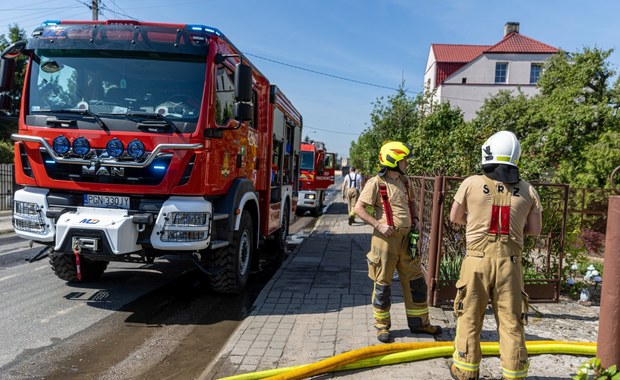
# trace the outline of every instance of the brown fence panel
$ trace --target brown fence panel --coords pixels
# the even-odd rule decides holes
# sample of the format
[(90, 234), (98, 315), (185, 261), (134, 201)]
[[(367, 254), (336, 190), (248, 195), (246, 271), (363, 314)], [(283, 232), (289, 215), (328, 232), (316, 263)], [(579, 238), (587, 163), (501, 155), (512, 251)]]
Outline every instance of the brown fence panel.
[[(451, 303), (456, 292), (454, 285), (460, 272), (460, 265), (465, 254), (465, 227), (453, 224), (449, 222), (449, 212), (456, 192), (464, 177), (439, 177), (412, 177), (416, 186), (416, 200), (421, 218), (421, 251), (423, 255), (423, 264), (427, 271), (427, 283), (429, 291), (429, 304), (435, 306)], [(526, 237), (523, 256), (523, 260), (526, 289), (533, 302), (558, 302), (560, 289), (569, 193), (568, 185), (558, 184), (541, 184), (533, 183), (540, 195), (543, 206), (543, 232), (539, 237)]]

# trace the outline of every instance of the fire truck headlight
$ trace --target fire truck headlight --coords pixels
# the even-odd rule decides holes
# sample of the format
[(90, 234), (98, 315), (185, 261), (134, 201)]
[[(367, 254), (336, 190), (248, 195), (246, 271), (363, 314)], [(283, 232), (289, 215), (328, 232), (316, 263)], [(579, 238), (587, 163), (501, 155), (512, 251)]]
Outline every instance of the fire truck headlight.
[(70, 147), (70, 143), (68, 139), (62, 135), (61, 135), (54, 138), (53, 143), (53, 149), (56, 154), (60, 155), (64, 155), (69, 151)]
[(175, 212), (168, 214), (161, 236), (161, 240), (166, 242), (177, 241), (199, 241), (207, 239), (209, 235), (210, 225), (210, 213), (206, 212)]
[(39, 233), (45, 232), (45, 224), (41, 208), (36, 203), (19, 201), (15, 200), (14, 206), (13, 227), (18, 230)]
[(79, 137), (73, 141), (73, 150), (77, 155), (84, 156), (90, 152), (90, 144), (86, 138), (82, 137)]
[(145, 147), (143, 143), (139, 140), (135, 139), (137, 140), (133, 140), (128, 144), (127, 148), (127, 152), (132, 158), (137, 159), (141, 158), (145, 153)]
[(308, 199), (314, 200), (316, 198), (316, 194), (307, 194), (306, 193), (305, 198)]
[(110, 157), (114, 157), (116, 158), (121, 156), (124, 150), (124, 148), (123, 144), (119, 139), (115, 138), (111, 140), (106, 144), (106, 151)]

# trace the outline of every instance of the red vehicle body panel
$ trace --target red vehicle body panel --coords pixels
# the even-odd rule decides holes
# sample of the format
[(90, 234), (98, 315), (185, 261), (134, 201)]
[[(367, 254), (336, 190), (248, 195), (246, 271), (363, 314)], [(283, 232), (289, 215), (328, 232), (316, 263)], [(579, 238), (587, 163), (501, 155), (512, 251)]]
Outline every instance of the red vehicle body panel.
[[(211, 33), (208, 38), (208, 54), (205, 58), (207, 68), (199, 117), (194, 133), (184, 133), (114, 132), (113, 136), (104, 130), (79, 130), (52, 128), (29, 125), (26, 121), (30, 76), (28, 67), (24, 85), (18, 134), (41, 137), (51, 145), (54, 138), (61, 134), (72, 141), (78, 137), (86, 137), (93, 148), (105, 149), (106, 143), (113, 137), (118, 138), (125, 146), (137, 137), (144, 143), (146, 151), (150, 151), (160, 144), (201, 144), (202, 148), (191, 150), (165, 151), (173, 154), (166, 174), (158, 185), (99, 183), (52, 179), (47, 173), (40, 150), (41, 146), (38, 142), (20, 141), (15, 142), (15, 179), (19, 185), (97, 194), (98, 193), (132, 195), (192, 195), (210, 197), (218, 197), (226, 195), (235, 179), (246, 178), (252, 181), (260, 200), (260, 234), (267, 236), (279, 227), (280, 207), (269, 202), (272, 190), (270, 173), (273, 145), (273, 116), (275, 108), (279, 108), (291, 122), (301, 129), (301, 115), (284, 95), (278, 90), (270, 101), (272, 87), (266, 77), (245, 58), (243, 62), (252, 66), (256, 104), (254, 110), (256, 124), (254, 128), (244, 121), (237, 130), (224, 130), (220, 138), (205, 137), (205, 130), (222, 128), (215, 123), (216, 99), (214, 92), (214, 84), (216, 80), (216, 54), (235, 56), (226, 59), (232, 64), (239, 62), (242, 55), (229, 40), (219, 33)], [(62, 21), (62, 25), (93, 24), (107, 25), (114, 24), (127, 24), (177, 29), (185, 29), (188, 25), (116, 20), (118, 21)], [(194, 162), (189, 179), (184, 184), (178, 184), (193, 156)], [(150, 38), (173, 42), (172, 33), (153, 33)], [(25, 174), (23, 168), (28, 165), (32, 168), (32, 175)], [(120, 32), (115, 37), (121, 39), (128, 38), (127, 33)], [(90, 38), (90, 34), (85, 33), (83, 38)], [(24, 157), (28, 158), (28, 163), (22, 161)]]

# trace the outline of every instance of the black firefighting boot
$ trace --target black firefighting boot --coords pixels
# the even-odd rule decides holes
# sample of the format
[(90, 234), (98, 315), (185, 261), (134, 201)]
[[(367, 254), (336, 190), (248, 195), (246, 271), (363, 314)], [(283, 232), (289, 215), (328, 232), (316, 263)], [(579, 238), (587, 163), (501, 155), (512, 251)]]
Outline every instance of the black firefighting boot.
[(420, 327), (410, 328), (411, 333), (418, 334), (440, 335), (442, 334), (442, 330), (441, 326), (435, 325), (429, 323)]
[(474, 372), (466, 371), (462, 370), (453, 364), (452, 364), (450, 368), (450, 374), (453, 380), (478, 380), (479, 376), (478, 372)]
[(385, 343), (390, 343), (392, 340), (392, 338), (388, 329), (386, 328), (379, 328), (381, 329), (377, 329), (377, 338), (380, 342)]

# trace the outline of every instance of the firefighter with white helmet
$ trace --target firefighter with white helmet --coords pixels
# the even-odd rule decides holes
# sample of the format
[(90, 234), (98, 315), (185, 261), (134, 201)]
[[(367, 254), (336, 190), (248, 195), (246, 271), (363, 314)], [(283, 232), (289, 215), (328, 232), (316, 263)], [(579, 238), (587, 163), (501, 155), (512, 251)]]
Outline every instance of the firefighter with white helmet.
[(454, 353), (450, 371), (453, 378), (458, 380), (478, 379), (481, 357), (480, 336), (485, 310), (490, 299), (497, 320), (502, 370), (502, 378), (507, 379), (518, 379), (527, 377), (529, 363), (525, 343), (524, 326), (526, 322), (528, 298), (524, 290), (522, 270), (522, 255), (524, 235), (540, 235), (542, 223), (542, 209), (539, 197), (532, 185), (520, 179), (518, 166), (521, 150), (517, 137), (510, 131), (500, 131), (491, 136), (481, 147), (482, 175), (473, 175), (464, 180), (456, 193), (450, 215), (451, 222), (466, 225), (466, 255), (462, 262), (454, 305), (457, 322)]
[[(391, 324), (391, 286), (394, 272), (396, 268), (402, 286), (408, 326), (411, 332), (435, 335), (441, 334), (441, 327), (430, 324), (427, 300), (427, 286), (421, 268), (421, 260), (417, 250), (417, 244), (412, 244), (410, 239), (413, 231), (417, 231), (419, 221), (411, 194), (413, 189), (409, 178), (406, 174), (407, 158), (412, 157), (412, 146), (394, 141), (383, 145), (379, 153), (380, 173), (367, 181), (355, 206), (355, 213), (363, 220), (374, 227), (370, 251), (367, 255), (369, 276), (373, 281), (372, 306), (378, 340), (385, 343), (393, 341), (389, 331)], [(368, 205), (374, 209), (374, 217), (367, 210)]]

